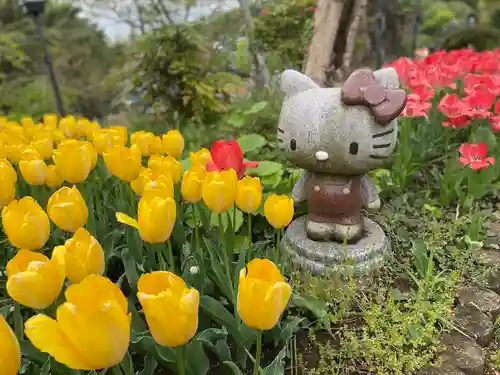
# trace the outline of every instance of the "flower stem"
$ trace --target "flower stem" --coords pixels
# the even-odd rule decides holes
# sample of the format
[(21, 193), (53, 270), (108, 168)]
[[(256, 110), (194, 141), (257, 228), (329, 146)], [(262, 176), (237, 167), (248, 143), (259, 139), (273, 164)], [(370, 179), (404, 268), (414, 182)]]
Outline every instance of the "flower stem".
[(276, 264), (279, 264), (280, 260), (280, 255), (279, 248), (281, 240), (281, 229), (276, 229), (276, 238), (275, 253), (274, 260)]
[(167, 270), (167, 266), (162, 253), (162, 249), (161, 245), (156, 245), (155, 247), (156, 249), (158, 260), (160, 268), (161, 271), (165, 271)]
[(194, 224), (194, 240), (197, 252), (198, 251), (200, 251), (200, 247), (199, 230), (198, 226), (197, 213), (196, 204), (192, 204), (192, 209)]
[(253, 375), (259, 375), (260, 373), (260, 366), (262, 347), (262, 331), (259, 330), (257, 333), (256, 353), (255, 358), (255, 363)]
[(178, 374), (181, 375), (186, 375), (185, 363), (184, 358), (184, 348), (183, 346), (179, 348), (178, 349), (178, 367), (179, 371)]
[(252, 214), (250, 213), (248, 213), (248, 218), (247, 222), (248, 228), (248, 236), (250, 248), (252, 245)]
[(234, 291), (231, 274), (230, 263), (227, 249), (226, 248), (225, 238), (225, 234), (222, 222), (222, 213), (218, 214), (219, 223), (219, 227), (222, 247), (221, 251), (225, 265), (228, 281), (228, 287), (229, 285), (231, 295), (230, 296), (232, 300), (231, 302), (235, 302), (235, 296)]
[(175, 264), (174, 260), (172, 244), (170, 238), (167, 242), (168, 252), (168, 261), (171, 273), (175, 273)]

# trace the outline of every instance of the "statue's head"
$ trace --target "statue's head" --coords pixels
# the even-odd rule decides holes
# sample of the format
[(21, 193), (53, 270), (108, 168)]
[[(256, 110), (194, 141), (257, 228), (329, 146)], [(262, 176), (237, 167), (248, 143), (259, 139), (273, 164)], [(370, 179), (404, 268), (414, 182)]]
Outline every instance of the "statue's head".
[(397, 138), (397, 118), (403, 110), (406, 103), (406, 93), (399, 89), (399, 78), (394, 68), (386, 68), (373, 72), (368, 69), (361, 69), (353, 73), (341, 88), (321, 88), (305, 75), (293, 70), (286, 70), (281, 77), (281, 87), (285, 95), (278, 126), (278, 143), (285, 152), (288, 159), (299, 167), (315, 172), (343, 175), (359, 175), (382, 166), (394, 150)]

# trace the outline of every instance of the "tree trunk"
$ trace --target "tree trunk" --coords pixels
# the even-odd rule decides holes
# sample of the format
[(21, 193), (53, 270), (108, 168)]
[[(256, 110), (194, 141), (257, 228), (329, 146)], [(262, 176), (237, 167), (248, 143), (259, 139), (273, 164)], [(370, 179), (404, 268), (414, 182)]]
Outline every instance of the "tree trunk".
[(366, 11), (368, 0), (355, 0), (355, 2), (352, 11), (352, 20), (348, 26), (348, 30), (345, 45), (345, 50), (342, 59), (341, 65), (337, 68), (336, 75), (336, 80), (345, 80), (351, 71), (351, 65), (353, 58), (354, 50), (356, 43), (356, 38), (361, 22), (366, 15)]
[(314, 18), (314, 32), (309, 49), (307, 61), (305, 68), (305, 74), (310, 77), (318, 84), (324, 86), (327, 80), (327, 71), (330, 67), (335, 42), (345, 2), (345, 0), (318, 0), (318, 2)]
[(249, 62), (253, 72), (253, 79), (257, 88), (263, 88), (267, 86), (269, 82), (270, 77), (265, 60), (264, 56), (259, 55), (259, 53), (255, 50), (254, 45), (254, 41), (253, 30), (254, 32), (253, 18), (251, 13), (250, 4), (249, 0), (238, 0), (244, 16), (246, 24), (246, 34), (248, 46), (249, 56)]

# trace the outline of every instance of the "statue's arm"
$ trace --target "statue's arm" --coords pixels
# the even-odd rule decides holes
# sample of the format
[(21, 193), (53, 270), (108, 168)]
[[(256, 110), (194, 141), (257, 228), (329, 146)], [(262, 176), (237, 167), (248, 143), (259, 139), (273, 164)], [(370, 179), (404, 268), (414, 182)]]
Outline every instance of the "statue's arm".
[(298, 204), (304, 202), (307, 198), (307, 190), (306, 188), (307, 184), (307, 180), (308, 180), (310, 176), (310, 172), (306, 171), (303, 174), (295, 184), (292, 190), (292, 198), (295, 204)]
[(361, 180), (361, 189), (363, 204), (366, 209), (370, 211), (376, 211), (380, 209), (381, 203), (379, 195), (376, 186), (368, 174), (365, 174)]

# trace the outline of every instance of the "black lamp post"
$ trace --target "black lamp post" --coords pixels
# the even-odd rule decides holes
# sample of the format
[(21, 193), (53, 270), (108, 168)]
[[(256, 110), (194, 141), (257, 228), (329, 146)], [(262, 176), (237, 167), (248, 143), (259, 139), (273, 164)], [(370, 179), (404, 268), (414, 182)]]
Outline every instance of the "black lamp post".
[(22, 4), (23, 4), (26, 12), (33, 17), (37, 30), (38, 35), (44, 51), (44, 60), (46, 65), (53, 90), (59, 114), (62, 118), (66, 115), (63, 104), (59, 88), (53, 68), (51, 56), (47, 46), (42, 27), (41, 16), (45, 9), (46, 0), (22, 0)]

